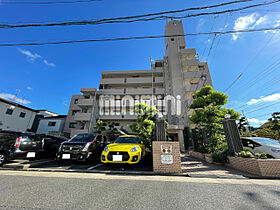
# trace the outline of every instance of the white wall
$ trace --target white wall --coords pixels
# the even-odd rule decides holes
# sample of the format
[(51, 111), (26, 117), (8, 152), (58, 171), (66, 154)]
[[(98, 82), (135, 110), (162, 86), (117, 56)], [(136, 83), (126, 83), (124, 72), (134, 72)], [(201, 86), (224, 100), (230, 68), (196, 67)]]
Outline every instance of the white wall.
[[(4, 102), (1, 102), (0, 100), (0, 121), (2, 125), (0, 125), (0, 129), (5, 130), (10, 130), (14, 131), (25, 132), (32, 127), (33, 122), (36, 114), (36, 112), (19, 107), (16, 107)], [(10, 115), (6, 114), (7, 109), (12, 107), (13, 108), (14, 108), (12, 115)], [(26, 113), (24, 118), (19, 117), (19, 116), (21, 112), (22, 112)]]
[[(63, 130), (64, 125), (65, 121), (65, 119), (41, 119), (39, 123), (39, 125), (37, 131), (38, 134), (48, 134), (48, 132), (53, 131), (58, 132), (62, 132)], [(48, 126), (49, 122), (56, 122), (55, 126)]]

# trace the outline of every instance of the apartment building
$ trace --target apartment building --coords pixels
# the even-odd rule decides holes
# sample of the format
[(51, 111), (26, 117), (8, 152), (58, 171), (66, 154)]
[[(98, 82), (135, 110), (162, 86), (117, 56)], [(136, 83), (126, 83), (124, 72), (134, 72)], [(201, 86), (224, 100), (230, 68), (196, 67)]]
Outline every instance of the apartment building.
[(189, 120), (189, 117), (192, 113), (189, 107), (193, 100), (193, 94), (202, 87), (206, 85), (212, 85), (210, 73), (206, 62), (200, 62), (195, 48), (186, 48), (183, 26), (181, 21), (172, 20), (166, 22), (165, 33), (165, 56), (160, 60), (153, 62), (151, 66), (151, 70), (108, 71), (103, 71), (101, 77), (99, 89), (91, 88), (81, 88), (82, 95), (73, 95), (71, 101), (65, 126), (64, 132), (72, 136), (78, 133), (89, 132), (98, 119), (108, 122), (113, 122), (121, 128), (129, 130), (129, 125), (135, 121), (137, 116), (130, 113), (135, 103), (144, 101), (156, 106), (160, 112), (160, 116), (169, 122), (168, 130), (169, 136), (175, 141), (179, 141), (182, 152), (184, 149), (183, 130), (185, 126), (193, 126)]

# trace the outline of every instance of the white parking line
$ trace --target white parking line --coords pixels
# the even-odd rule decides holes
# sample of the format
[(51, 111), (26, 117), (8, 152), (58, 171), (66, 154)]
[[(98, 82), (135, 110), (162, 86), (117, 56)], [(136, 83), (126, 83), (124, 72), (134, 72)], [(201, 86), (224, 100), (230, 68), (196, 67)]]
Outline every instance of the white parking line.
[(87, 169), (87, 170), (91, 170), (98, 167), (104, 165), (102, 164), (99, 164), (95, 165)]

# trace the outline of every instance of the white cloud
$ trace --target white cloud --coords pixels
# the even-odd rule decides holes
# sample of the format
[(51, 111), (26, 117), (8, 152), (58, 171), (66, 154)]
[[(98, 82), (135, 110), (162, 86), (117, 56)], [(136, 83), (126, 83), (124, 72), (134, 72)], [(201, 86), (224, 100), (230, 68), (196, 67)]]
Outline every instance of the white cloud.
[(268, 121), (266, 120), (261, 120), (254, 118), (248, 118), (247, 120), (251, 123), (259, 124), (263, 124), (264, 123)]
[(31, 102), (27, 100), (20, 98), (19, 98), (12, 94), (6, 93), (0, 93), (0, 98), (3, 98), (7, 100), (13, 100), (18, 103), (25, 104), (30, 104)]
[(26, 55), (28, 60), (31, 60), (29, 61), (34, 62), (36, 59), (41, 58), (42, 58), (39, 54), (35, 53), (31, 53), (30, 51), (19, 48), (18, 47), (18, 51), (24, 55)]
[(255, 104), (261, 102), (271, 102), (276, 101), (280, 99), (280, 93), (275, 93), (277, 94), (273, 94), (268, 96), (261, 96), (260, 98), (256, 99), (251, 99), (248, 103), (247, 101), (247, 105), (250, 105)]
[(26, 55), (28, 60), (29, 61), (33, 63), (36, 59), (42, 59), (44, 64), (51, 67), (55, 67), (55, 64), (50, 62), (49, 62), (40, 55), (39, 54), (30, 52), (30, 51), (19, 48), (18, 47), (18, 51), (24, 55)]
[(29, 86), (27, 86), (27, 90), (32, 90), (33, 88)]
[(257, 27), (255, 26), (266, 24), (268, 21), (268, 17), (267, 16), (263, 16), (259, 18), (256, 22), (253, 27)]
[(44, 59), (43, 62), (47, 65), (53, 67), (55, 67), (55, 64), (47, 61), (47, 60)]
[[(266, 22), (268, 17), (264, 16), (258, 18), (258, 14), (256, 13), (252, 13), (252, 14), (245, 16), (240, 17), (235, 20), (234, 25), (234, 30), (244, 30), (250, 28), (254, 28), (259, 25)], [(236, 33), (232, 35), (232, 40), (237, 40), (239, 36), (239, 33)]]

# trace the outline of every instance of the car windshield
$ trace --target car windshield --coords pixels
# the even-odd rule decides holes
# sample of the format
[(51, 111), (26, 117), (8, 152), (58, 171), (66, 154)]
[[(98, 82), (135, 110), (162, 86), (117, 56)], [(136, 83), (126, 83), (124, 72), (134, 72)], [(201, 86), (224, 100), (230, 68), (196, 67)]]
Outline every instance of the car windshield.
[(27, 142), (32, 141), (36, 141), (36, 136), (31, 134), (25, 134), (21, 135), (22, 140), (25, 141), (29, 141)]
[(255, 139), (252, 139), (258, 143), (263, 144), (261, 145), (274, 146), (280, 146), (280, 144), (277, 140), (266, 138), (253, 138)]
[(116, 141), (113, 143), (134, 143), (138, 144), (139, 142), (139, 138), (137, 137), (118, 137)]
[(70, 142), (89, 142), (93, 141), (94, 137), (95, 139), (96, 134), (77, 134), (77, 135), (73, 137), (73, 138), (68, 141)]

